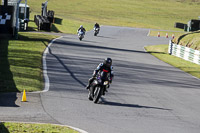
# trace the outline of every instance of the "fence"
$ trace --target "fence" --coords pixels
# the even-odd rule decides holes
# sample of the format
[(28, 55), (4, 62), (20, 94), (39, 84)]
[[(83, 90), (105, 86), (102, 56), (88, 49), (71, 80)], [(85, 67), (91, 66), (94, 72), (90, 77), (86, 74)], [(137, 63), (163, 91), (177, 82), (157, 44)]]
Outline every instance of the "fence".
[(171, 55), (173, 55), (183, 59), (194, 63), (200, 65), (200, 52), (199, 50), (195, 50), (184, 46), (175, 44), (171, 42), (171, 39), (169, 43), (168, 53)]

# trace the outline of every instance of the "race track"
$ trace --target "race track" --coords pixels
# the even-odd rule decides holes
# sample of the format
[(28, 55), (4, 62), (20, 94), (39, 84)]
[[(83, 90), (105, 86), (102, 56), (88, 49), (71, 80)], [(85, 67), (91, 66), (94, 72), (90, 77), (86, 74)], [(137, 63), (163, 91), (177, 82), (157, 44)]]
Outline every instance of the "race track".
[[(1, 120), (10, 120), (53, 123), (68, 125), (82, 129), (90, 133), (199, 133), (200, 129), (200, 80), (195, 78), (190, 75), (159, 60), (148, 53), (145, 53), (144, 46), (148, 45), (163, 44), (168, 44), (168, 38), (147, 37), (148, 29), (128, 28), (124, 27), (102, 26), (100, 33), (97, 37), (93, 36), (93, 31), (87, 32), (83, 41), (79, 41), (76, 35), (65, 35), (61, 38), (56, 40), (51, 46), (46, 58), (48, 75), (50, 83), (50, 87), (48, 92), (32, 94), (28, 94), (29, 102), (23, 104), (18, 100), (15, 106), (13, 104), (11, 107), (1, 106), (0, 116)], [(99, 104), (95, 104), (87, 99), (88, 92), (85, 87), (94, 70), (97, 66), (106, 57), (111, 57), (113, 60), (113, 64), (115, 76), (112, 84), (105, 96), (101, 98)]]
[[(157, 59), (144, 51), (144, 46), (158, 44), (168, 44), (168, 38), (147, 37), (148, 30), (144, 29), (129, 28), (102, 26), (100, 33), (97, 37), (93, 36), (93, 31), (87, 32), (83, 41), (79, 41), (76, 35), (68, 35), (54, 42), (50, 49), (50, 52), (47, 56), (48, 75), (50, 80), (50, 90), (46, 93), (42, 93), (42, 99), (45, 110), (55, 119), (60, 123), (78, 127), (90, 133), (131, 133), (135, 132), (150, 133), (170, 133), (174, 132), (179, 133), (196, 133), (200, 131), (200, 100), (199, 98), (200, 92), (199, 88), (200, 84), (199, 80)], [(95, 68), (106, 57), (112, 57), (115, 77), (109, 91), (101, 100), (100, 104), (95, 104), (87, 99), (87, 91), (85, 87)]]

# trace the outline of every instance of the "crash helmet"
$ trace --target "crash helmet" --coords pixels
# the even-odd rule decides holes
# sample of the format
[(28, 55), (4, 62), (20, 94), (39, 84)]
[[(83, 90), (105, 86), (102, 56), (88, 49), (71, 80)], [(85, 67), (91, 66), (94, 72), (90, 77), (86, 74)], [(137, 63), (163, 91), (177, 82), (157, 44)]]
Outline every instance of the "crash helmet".
[(103, 64), (107, 66), (108, 67), (110, 67), (112, 64), (112, 59), (110, 58), (105, 58)]
[(80, 28), (83, 28), (83, 25), (80, 25)]

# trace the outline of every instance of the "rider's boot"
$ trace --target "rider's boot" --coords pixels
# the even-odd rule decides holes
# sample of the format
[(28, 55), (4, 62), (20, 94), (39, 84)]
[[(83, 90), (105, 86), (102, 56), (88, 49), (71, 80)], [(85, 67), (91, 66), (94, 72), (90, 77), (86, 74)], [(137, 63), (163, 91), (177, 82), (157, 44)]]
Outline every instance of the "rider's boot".
[(91, 102), (93, 99), (90, 93), (88, 94), (88, 98)]
[(90, 85), (87, 85), (86, 87), (87, 91), (90, 87)]

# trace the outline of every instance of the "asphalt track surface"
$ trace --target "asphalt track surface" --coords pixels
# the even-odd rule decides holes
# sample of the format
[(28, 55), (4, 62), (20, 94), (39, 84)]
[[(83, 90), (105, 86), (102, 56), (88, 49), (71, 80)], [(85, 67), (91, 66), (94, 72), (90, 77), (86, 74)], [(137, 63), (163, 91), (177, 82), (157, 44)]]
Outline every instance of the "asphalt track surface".
[[(163, 44), (167, 44), (169, 40), (165, 38), (147, 37), (148, 29), (143, 29), (120, 27), (102, 26), (100, 33), (96, 38), (91, 31), (87, 32), (83, 41), (79, 41), (76, 35), (64, 35), (64, 37), (57, 40), (52, 44), (46, 58), (47, 64), (47, 69), (50, 82), (50, 87), (48, 92), (42, 93), (28, 93), (27, 98), (28, 102), (20, 102), (20, 98), (21, 94), (2, 94), (0, 98), (0, 121), (23, 121), (32, 122), (53, 123), (57, 124), (68, 125), (82, 129), (90, 133), (181, 133), (199, 133), (200, 129), (200, 84), (199, 80), (186, 73), (163, 62), (145, 52), (143, 47), (147, 45)], [(113, 64), (115, 76), (112, 84), (105, 96), (101, 98), (99, 103), (95, 104), (87, 99), (88, 92), (85, 87), (95, 68), (106, 57), (111, 57), (113, 60)], [(7, 95), (11, 98), (10, 101), (17, 99), (15, 102), (6, 102)]]

